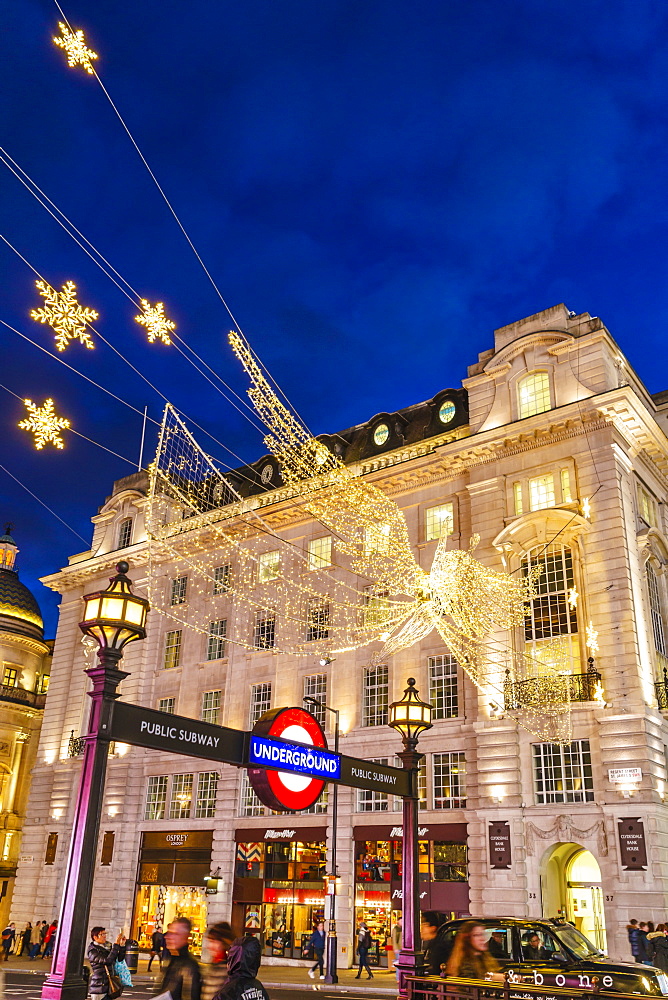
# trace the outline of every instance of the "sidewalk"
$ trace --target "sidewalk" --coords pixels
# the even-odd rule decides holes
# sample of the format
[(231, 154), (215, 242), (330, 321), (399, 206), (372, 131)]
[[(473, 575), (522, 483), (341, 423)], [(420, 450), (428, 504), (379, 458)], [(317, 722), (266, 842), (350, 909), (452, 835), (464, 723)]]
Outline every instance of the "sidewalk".
[[(261, 965), (260, 977), (265, 987), (284, 988), (309, 988), (317, 986), (333, 991), (342, 990), (346, 992), (365, 994), (370, 986), (377, 993), (396, 996), (396, 980), (395, 973), (386, 969), (374, 969), (372, 980), (367, 979), (366, 974), (360, 980), (356, 980), (356, 969), (338, 969), (339, 984), (335, 985), (325, 984), (320, 978), (312, 980), (307, 974), (312, 963), (305, 961), (302, 966)], [(32, 961), (25, 957), (19, 958), (11, 954), (8, 962), (2, 963), (0, 967), (5, 971), (26, 973), (42, 978), (46, 976), (50, 970), (50, 962), (39, 958)], [(139, 972), (133, 975), (133, 980), (136, 984), (149, 986), (154, 982), (158, 986), (159, 972), (155, 960), (150, 974), (147, 970), (148, 958), (142, 954), (139, 958)]]

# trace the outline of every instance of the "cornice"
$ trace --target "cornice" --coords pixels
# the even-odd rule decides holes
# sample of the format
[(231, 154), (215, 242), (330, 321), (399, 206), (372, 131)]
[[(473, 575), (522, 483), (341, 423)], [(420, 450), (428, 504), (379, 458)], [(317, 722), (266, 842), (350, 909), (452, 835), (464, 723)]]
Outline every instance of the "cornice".
[[(91, 579), (107, 573), (112, 577), (117, 563), (126, 556), (125, 549), (121, 552), (114, 550), (64, 568), (53, 574), (40, 578), (40, 582), (54, 591), (62, 594), (77, 587), (86, 586)], [(132, 569), (147, 566), (149, 560), (148, 541), (144, 541), (128, 555)]]
[(47, 644), (36, 639), (6, 630), (0, 630), (0, 643), (6, 643), (20, 646), (32, 652), (43, 655), (49, 652), (49, 648)]

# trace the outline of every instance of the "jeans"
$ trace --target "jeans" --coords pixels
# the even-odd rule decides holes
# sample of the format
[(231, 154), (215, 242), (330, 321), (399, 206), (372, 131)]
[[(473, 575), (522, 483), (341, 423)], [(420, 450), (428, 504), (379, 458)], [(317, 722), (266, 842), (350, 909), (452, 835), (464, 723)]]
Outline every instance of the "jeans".
[(311, 971), (315, 971), (316, 967), (319, 968), (319, 972), (322, 977), (324, 974), (324, 959), (323, 961), (324, 952), (323, 950), (315, 949), (314, 954), (315, 958), (315, 962), (312, 967)]
[(370, 976), (371, 974), (371, 970), (369, 965), (368, 956), (368, 949), (363, 947), (358, 947), (359, 962), (358, 975), (361, 975), (362, 969), (365, 968)]
[(34, 959), (37, 955), (40, 949), (40, 943), (35, 943), (30, 946), (29, 954), (29, 958)]

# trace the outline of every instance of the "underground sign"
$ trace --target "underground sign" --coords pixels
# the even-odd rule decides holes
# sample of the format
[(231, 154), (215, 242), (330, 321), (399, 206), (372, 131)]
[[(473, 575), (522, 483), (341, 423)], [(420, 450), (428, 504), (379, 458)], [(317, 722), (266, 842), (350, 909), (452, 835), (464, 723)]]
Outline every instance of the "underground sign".
[[(264, 713), (256, 723), (251, 733), (248, 757), (248, 773), (250, 784), (261, 802), (273, 810), (303, 811), (317, 801), (327, 780), (336, 780), (340, 775), (340, 757), (328, 752), (326, 739), (321, 726), (313, 715), (301, 708), (277, 708)], [(283, 763), (287, 770), (278, 770)], [(316, 776), (322, 774), (324, 779)]]

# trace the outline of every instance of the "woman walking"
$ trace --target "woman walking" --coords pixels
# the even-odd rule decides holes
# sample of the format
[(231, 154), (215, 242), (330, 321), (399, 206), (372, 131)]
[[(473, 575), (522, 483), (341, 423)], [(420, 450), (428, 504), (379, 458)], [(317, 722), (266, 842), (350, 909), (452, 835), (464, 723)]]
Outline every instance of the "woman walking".
[(487, 936), (483, 925), (473, 920), (469, 920), (462, 925), (457, 933), (451, 954), (446, 967), (446, 976), (484, 980), (490, 980), (504, 982), (505, 978), (500, 971), (500, 965), (493, 956), (489, 953)]

